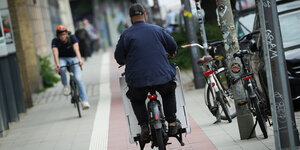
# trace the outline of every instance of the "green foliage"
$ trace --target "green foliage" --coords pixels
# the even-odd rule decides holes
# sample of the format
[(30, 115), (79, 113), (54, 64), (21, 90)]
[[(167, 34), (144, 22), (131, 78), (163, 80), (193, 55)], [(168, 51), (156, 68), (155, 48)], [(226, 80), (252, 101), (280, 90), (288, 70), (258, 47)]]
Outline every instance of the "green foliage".
[[(207, 38), (208, 41), (211, 41), (222, 40), (222, 34), (220, 29), (217, 24), (206, 24), (205, 26)], [(202, 38), (199, 35), (200, 35), (200, 31), (198, 30), (199, 32), (198, 33), (198, 37)]]
[[(170, 59), (170, 61), (176, 63), (180, 68), (181, 69), (191, 69), (192, 67), (190, 53), (190, 49), (184, 49), (180, 47), (183, 45), (188, 44), (188, 39), (185, 31), (183, 27), (180, 27), (180, 29), (175, 31), (171, 34), (172, 36), (175, 40), (178, 46), (178, 52), (175, 58)], [(207, 24), (205, 25), (206, 31), (206, 33), (208, 41), (213, 41), (220, 40), (222, 39), (222, 35), (220, 29), (217, 25), (218, 24)], [(200, 36), (200, 32), (199, 27), (195, 27), (197, 34), (196, 32), (198, 39), (199, 43), (203, 43), (202, 41), (202, 37)], [(200, 49), (201, 55), (205, 54), (204, 53), (204, 51)]]
[(182, 45), (188, 44), (187, 36), (186, 35), (182, 27), (179, 31), (175, 31), (171, 34), (172, 36), (175, 40), (178, 46), (178, 52), (175, 58), (171, 58), (170, 61), (171, 62), (176, 63), (180, 68), (181, 69), (187, 69), (191, 68), (191, 64), (190, 55), (189, 49), (185, 49), (181, 48), (181, 44)]
[(39, 56), (39, 60), (40, 64), (41, 72), (43, 83), (44, 88), (48, 88), (51, 87), (60, 80), (56, 75), (54, 69), (52, 68), (55, 68), (51, 66), (51, 64), (50, 59), (49, 61), (50, 56), (42, 57)]

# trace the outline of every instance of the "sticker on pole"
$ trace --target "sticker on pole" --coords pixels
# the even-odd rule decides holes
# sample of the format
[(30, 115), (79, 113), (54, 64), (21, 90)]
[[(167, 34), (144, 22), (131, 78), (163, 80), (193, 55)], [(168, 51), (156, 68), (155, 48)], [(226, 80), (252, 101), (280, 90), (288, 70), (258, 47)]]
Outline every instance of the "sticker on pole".
[(233, 63), (231, 66), (231, 71), (234, 73), (239, 73), (241, 69), (240, 65), (237, 63)]

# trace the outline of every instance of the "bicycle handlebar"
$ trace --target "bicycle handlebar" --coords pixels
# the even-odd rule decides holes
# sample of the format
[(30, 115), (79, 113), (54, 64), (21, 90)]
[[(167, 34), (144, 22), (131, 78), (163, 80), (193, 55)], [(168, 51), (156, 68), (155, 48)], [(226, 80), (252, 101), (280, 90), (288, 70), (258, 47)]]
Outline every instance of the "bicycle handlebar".
[(216, 47), (220, 45), (222, 45), (223, 47), (224, 43), (223, 41), (216, 41), (214, 42), (208, 43), (209, 46)]
[(247, 39), (248, 40), (252, 39), (252, 36), (261, 32), (259, 30), (255, 30), (257, 31), (254, 31), (239, 38), (238, 41), (241, 42), (242, 42), (242, 41)]
[[(79, 62), (76, 63), (68, 64), (64, 66), (60, 66), (60, 68), (67, 67), (69, 67), (79, 64)], [(82, 66), (80, 66), (80, 67), (82, 71)]]
[[(205, 48), (201, 45), (197, 43), (195, 43), (191, 44), (183, 45), (180, 47), (185, 48), (192, 47), (193, 46), (197, 46), (202, 49), (203, 49)], [(220, 45), (224, 45), (224, 42), (222, 41), (217, 41), (209, 43), (208, 44), (209, 46), (216, 47)]]
[[(238, 39), (239, 42), (241, 42), (246, 39), (248, 40), (253, 38), (251, 37), (256, 34), (261, 33), (259, 32), (261, 31), (257, 30), (255, 31), (254, 31), (250, 33), (245, 35)], [(202, 49), (203, 49), (205, 48), (201, 45), (197, 43), (194, 43), (190, 44), (180, 46), (183, 48), (187, 48), (191, 47), (196, 46)], [(214, 42), (208, 43), (209, 46), (215, 47), (219, 45), (223, 45), (225, 43), (222, 41), (218, 41)]]
[(183, 45), (180, 47), (185, 48), (196, 46), (202, 49), (203, 49), (205, 48), (201, 45), (197, 43), (193, 43), (191, 44)]

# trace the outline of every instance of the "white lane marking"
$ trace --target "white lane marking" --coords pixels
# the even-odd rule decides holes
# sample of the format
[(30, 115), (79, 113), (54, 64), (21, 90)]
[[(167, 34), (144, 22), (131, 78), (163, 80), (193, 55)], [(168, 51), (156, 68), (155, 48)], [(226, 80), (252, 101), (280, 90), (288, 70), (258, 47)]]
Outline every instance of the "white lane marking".
[(108, 51), (103, 53), (102, 57), (100, 77), (100, 98), (97, 107), (92, 134), (90, 144), (89, 150), (107, 150), (108, 140), (109, 120), (110, 111), (111, 99), (110, 80), (109, 75), (110, 72), (109, 69), (110, 64), (109, 63), (109, 59), (110, 55)]

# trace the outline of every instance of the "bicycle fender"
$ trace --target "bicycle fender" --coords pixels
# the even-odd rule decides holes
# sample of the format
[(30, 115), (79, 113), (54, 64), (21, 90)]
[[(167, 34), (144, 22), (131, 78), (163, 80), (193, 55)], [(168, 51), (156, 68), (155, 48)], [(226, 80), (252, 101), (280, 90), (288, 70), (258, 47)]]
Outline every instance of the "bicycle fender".
[(153, 125), (154, 129), (160, 129), (162, 128), (161, 115), (159, 108), (156, 102), (154, 105), (152, 105), (153, 112), (151, 112), (152, 114), (152, 118), (151, 118), (153, 122)]

